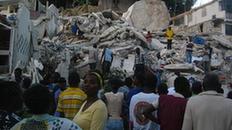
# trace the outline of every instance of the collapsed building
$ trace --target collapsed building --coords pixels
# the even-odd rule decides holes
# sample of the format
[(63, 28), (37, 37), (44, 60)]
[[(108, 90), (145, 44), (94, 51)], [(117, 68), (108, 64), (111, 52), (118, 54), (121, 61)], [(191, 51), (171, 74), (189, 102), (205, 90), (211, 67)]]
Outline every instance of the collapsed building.
[[(32, 76), (34, 82), (38, 82), (42, 79), (44, 74), (51, 71), (56, 71), (60, 73), (62, 77), (67, 77), (70, 70), (77, 70), (82, 75), (89, 70), (88, 61), (88, 51), (91, 51), (93, 44), (97, 44), (100, 52), (99, 59), (103, 48), (108, 47), (112, 49), (115, 57), (111, 67), (113, 72), (121, 74), (125, 76), (129, 76), (133, 74), (133, 70), (135, 55), (134, 49), (139, 47), (146, 56), (147, 61), (146, 65), (156, 70), (157, 64), (157, 53), (160, 53), (161, 57), (165, 60), (165, 64), (163, 78), (168, 81), (174, 76), (174, 72), (182, 72), (183, 75), (201, 80), (204, 74), (201, 63), (203, 53), (204, 45), (195, 43), (193, 54), (193, 58), (194, 64), (187, 64), (185, 61), (185, 51), (188, 37), (199, 37), (204, 39), (205, 43), (210, 42), (213, 49), (213, 53), (212, 57), (211, 66), (213, 70), (221, 75), (222, 79), (224, 78), (224, 85), (231, 81), (232, 77), (231, 68), (232, 46), (231, 41), (227, 40), (223, 34), (217, 33), (194, 33), (182, 30), (178, 27), (175, 31), (176, 35), (173, 42), (173, 50), (166, 50), (166, 39), (162, 30), (168, 27), (170, 17), (166, 7), (161, 0), (145, 0), (134, 3), (122, 17), (113, 11), (92, 12), (76, 16), (60, 16), (57, 8), (53, 4), (46, 8), (44, 14), (40, 13), (40, 15), (32, 19), (30, 16), (31, 13), (24, 4), (20, 4), (17, 16), (16, 26), (11, 25), (15, 28), (15, 35), (12, 35), (13, 39), (12, 44), (12, 60), (10, 74), (15, 67), (24, 68), (28, 75)], [(83, 33), (83, 37), (79, 37), (71, 32), (71, 25), (75, 22)], [(146, 38), (147, 31), (152, 31), (152, 41), (148, 42)], [(138, 12), (145, 13), (143, 19), (134, 15)], [(149, 8), (151, 4), (155, 4), (154, 8)], [(148, 18), (150, 12), (154, 16)], [(166, 17), (160, 20), (160, 15)], [(135, 24), (136, 20), (145, 22), (139, 22)], [(141, 7), (147, 7), (142, 11)], [(155, 11), (164, 12), (161, 14)], [(100, 70), (100, 65), (97, 66)]]

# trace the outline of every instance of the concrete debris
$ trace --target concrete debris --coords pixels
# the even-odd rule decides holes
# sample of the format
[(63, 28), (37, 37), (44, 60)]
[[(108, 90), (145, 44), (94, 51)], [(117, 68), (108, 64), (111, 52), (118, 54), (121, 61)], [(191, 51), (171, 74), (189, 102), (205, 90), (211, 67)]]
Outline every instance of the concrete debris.
[(122, 18), (126, 21), (131, 25), (137, 28), (141, 29), (145, 29), (150, 31), (154, 31), (161, 30), (165, 28), (169, 25), (170, 16), (167, 8), (164, 1), (158, 0), (142, 0), (136, 2), (129, 8), (127, 12), (123, 14)]
[[(60, 73), (62, 77), (68, 78), (68, 72), (74, 70), (78, 71), (82, 77), (89, 69), (89, 65), (88, 52), (91, 51), (93, 45), (97, 44), (99, 51), (98, 59), (100, 59), (103, 48), (106, 47), (111, 48), (115, 57), (111, 66), (116, 75), (132, 75), (133, 71), (135, 56), (135, 48), (139, 47), (145, 56), (146, 61), (146, 65), (154, 70), (160, 69), (164, 71), (162, 78), (172, 84), (174, 75), (174, 72), (180, 72), (184, 75), (198, 79), (202, 79), (203, 75), (204, 75), (202, 58), (204, 54), (204, 48), (209, 42), (213, 50), (211, 65), (212, 70), (216, 70), (223, 74), (227, 82), (232, 82), (232, 44), (223, 36), (216, 34), (199, 35), (201, 41), (204, 41), (204, 44), (194, 44), (193, 51), (193, 56), (191, 65), (186, 63), (186, 46), (189, 38), (196, 37), (196, 34), (186, 33), (176, 34), (173, 41), (172, 50), (167, 50), (166, 45), (167, 41), (162, 30), (168, 25), (169, 17), (167, 8), (161, 0), (145, 0), (137, 2), (129, 8), (127, 12), (122, 17), (127, 21), (125, 21), (116, 13), (112, 11), (93, 12), (80, 15), (68, 15), (60, 16), (57, 9), (52, 4), (48, 9), (47, 15), (41, 16), (37, 19), (31, 21), (32, 24), (29, 28), (29, 13), (27, 9), (22, 17), (22, 13), (21, 10), (26, 8), (20, 8), (17, 16), (19, 25), (23, 22), (22, 26), (18, 26), (18, 30), (22, 28), (22, 33), (18, 36), (22, 37), (18, 43), (22, 50), (18, 51), (14, 48), (16, 52), (14, 54), (13, 61), (20, 61), (20, 63), (14, 63), (14, 69), (18, 64), (26, 66), (26, 62), (28, 62), (31, 53), (33, 58), (29, 65), (30, 71), (35, 78), (32, 82), (38, 82), (41, 78), (38, 68), (44, 73), (48, 71), (55, 71)], [(151, 30), (152, 37), (149, 41), (146, 36), (148, 34), (143, 29)], [(27, 32), (33, 32), (31, 34), (33, 46), (29, 46), (29, 41), (30, 34)], [(97, 64), (97, 69), (101, 69), (100, 63)], [(161, 59), (157, 59), (159, 55)], [(45, 31), (47, 35), (45, 37)], [(27, 48), (33, 48), (31, 50)], [(29, 30), (31, 26), (31, 31)], [(33, 53), (29, 51), (34, 51)]]

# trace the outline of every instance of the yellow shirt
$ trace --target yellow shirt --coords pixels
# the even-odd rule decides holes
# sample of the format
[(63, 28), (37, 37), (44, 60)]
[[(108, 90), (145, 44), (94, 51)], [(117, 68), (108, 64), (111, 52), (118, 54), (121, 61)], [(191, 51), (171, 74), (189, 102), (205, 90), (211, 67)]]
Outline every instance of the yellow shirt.
[(91, 106), (84, 111), (82, 111), (83, 108), (86, 103), (87, 102), (83, 103), (83, 104), (80, 110), (74, 118), (73, 121), (79, 125), (83, 130), (104, 130), (104, 128), (107, 118), (107, 108), (104, 102), (99, 99), (100, 100), (95, 101)]
[(166, 33), (165, 33), (168, 40), (172, 40), (174, 35), (174, 33), (172, 29), (168, 30), (170, 29), (167, 29)]
[(63, 92), (59, 95), (57, 110), (57, 112), (65, 113), (64, 114), (64, 116), (67, 118), (72, 120), (76, 114), (79, 110), (81, 106), (87, 97), (87, 95), (79, 88), (70, 87), (68, 88)]

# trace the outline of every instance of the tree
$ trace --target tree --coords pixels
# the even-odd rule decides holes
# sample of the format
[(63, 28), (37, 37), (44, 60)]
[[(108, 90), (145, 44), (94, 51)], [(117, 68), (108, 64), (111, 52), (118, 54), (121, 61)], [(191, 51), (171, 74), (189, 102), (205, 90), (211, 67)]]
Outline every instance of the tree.
[(163, 0), (166, 4), (167, 7), (169, 11), (171, 16), (175, 16), (190, 10), (192, 6), (193, 5), (195, 0)]

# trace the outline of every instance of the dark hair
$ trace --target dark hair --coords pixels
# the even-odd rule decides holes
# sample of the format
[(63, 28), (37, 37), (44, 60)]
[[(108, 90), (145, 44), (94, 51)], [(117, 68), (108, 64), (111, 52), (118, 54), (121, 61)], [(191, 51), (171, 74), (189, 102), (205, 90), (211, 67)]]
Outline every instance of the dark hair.
[(191, 95), (190, 86), (189, 82), (185, 77), (181, 76), (180, 76), (176, 78), (174, 82), (174, 85), (175, 91), (181, 94), (186, 98), (190, 97)]
[(209, 73), (204, 77), (203, 82), (203, 87), (205, 91), (212, 90), (213, 90), (217, 91), (220, 86), (221, 86), (218, 75), (214, 73)]
[(60, 77), (62, 78), (59, 78), (58, 83), (66, 83), (66, 79), (64, 77)]
[(0, 109), (4, 110), (8, 112), (14, 112), (21, 109), (23, 104), (22, 93), (17, 83), (12, 81), (0, 81)]
[(227, 96), (227, 98), (232, 99), (232, 91), (230, 91)]
[(141, 86), (139, 87), (143, 87), (144, 85), (144, 73), (140, 72), (136, 73), (134, 75), (134, 82), (135, 80), (138, 81)]
[(202, 91), (202, 86), (201, 82), (197, 81), (195, 81), (192, 85), (192, 90), (193, 94), (197, 94), (196, 95), (202, 92), (203, 90)]
[(52, 75), (52, 77), (51, 77), (54, 83), (57, 83), (60, 77), (61, 77), (59, 73), (58, 72), (54, 72)]
[(93, 44), (93, 47), (96, 48), (97, 48), (97, 44)]
[(137, 47), (135, 51), (136, 51), (137, 54), (140, 54), (140, 48)]
[(122, 82), (120, 78), (116, 77), (111, 77), (108, 82), (110, 86), (111, 86), (113, 91), (117, 91), (122, 84)]
[(24, 89), (28, 89), (31, 85), (32, 82), (30, 78), (27, 77), (23, 79), (23, 83), (22, 86)]
[(78, 73), (76, 72), (71, 72), (69, 73), (68, 82), (71, 87), (77, 87), (79, 85), (80, 81), (80, 77)]
[(124, 83), (127, 87), (131, 87), (133, 82), (132, 78), (128, 77), (127, 77), (124, 82)]
[(158, 87), (158, 94), (161, 95), (166, 95), (168, 92), (168, 87), (166, 83), (161, 83)]
[(22, 69), (20, 68), (16, 68), (14, 71), (14, 73), (18, 73), (16, 72), (21, 73), (22, 73)]
[(25, 104), (28, 108), (30, 113), (35, 114), (43, 114), (48, 113), (51, 107), (52, 101), (52, 96), (47, 87), (44, 86), (40, 84), (33, 84), (32, 87), (25, 91), (24, 96), (23, 94)]
[(156, 75), (155, 75), (151, 72), (150, 71), (146, 71), (144, 75), (143, 74), (144, 78), (144, 87), (148, 88), (153, 89), (155, 90), (157, 82), (157, 78)]

